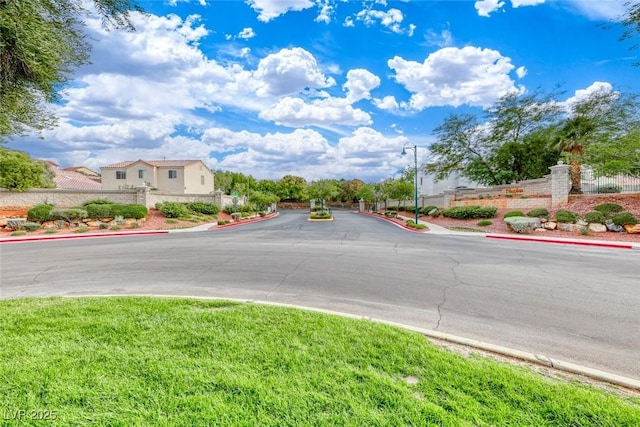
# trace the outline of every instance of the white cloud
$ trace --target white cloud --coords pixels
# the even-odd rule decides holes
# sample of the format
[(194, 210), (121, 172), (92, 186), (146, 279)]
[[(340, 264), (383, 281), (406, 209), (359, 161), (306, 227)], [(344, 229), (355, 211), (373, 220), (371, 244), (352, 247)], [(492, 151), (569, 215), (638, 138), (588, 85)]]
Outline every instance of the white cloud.
[(587, 99), (591, 96), (595, 94), (600, 93), (607, 94), (613, 92), (613, 87), (609, 82), (604, 82), (596, 81), (588, 87), (584, 89), (580, 89), (575, 91), (573, 96), (567, 99), (564, 103), (565, 110), (570, 113), (573, 107), (578, 103)]
[(395, 111), (399, 109), (399, 105), (397, 101), (394, 96), (386, 96), (381, 99), (372, 99), (375, 106), (382, 110), (391, 111)]
[(291, 49), (283, 49), (277, 53), (269, 55), (261, 60), (256, 71), (253, 73), (254, 77), (261, 82), (262, 86), (257, 91), (258, 96), (283, 95), (299, 92), (307, 87), (324, 88), (335, 85), (335, 80), (327, 77), (321, 72), (315, 59), (309, 52), (301, 48), (295, 48)]
[(352, 126), (372, 123), (370, 115), (362, 110), (353, 107), (347, 104), (343, 100), (333, 98), (317, 100), (308, 103), (299, 98), (286, 97), (277, 102), (272, 108), (263, 110), (259, 115), (260, 119), (270, 120), (279, 125), (293, 126), (292, 127), (313, 125), (321, 127), (325, 127), (338, 124)]
[(479, 16), (488, 17), (490, 16), (490, 14), (503, 7), (505, 3), (499, 0), (477, 0), (474, 5), (477, 11)]
[(404, 18), (403, 13), (397, 9), (393, 8), (385, 11), (366, 9), (361, 11), (356, 14), (356, 19), (362, 21), (365, 25), (370, 26), (377, 24), (378, 22), (392, 31), (396, 33), (403, 33), (404, 30), (401, 28), (401, 24)]
[(363, 99), (370, 99), (370, 91), (376, 88), (380, 85), (380, 78), (367, 70), (363, 69), (354, 69), (347, 72), (347, 81), (343, 86), (347, 93), (346, 102), (353, 103)]
[(258, 12), (258, 20), (264, 22), (268, 22), (290, 11), (299, 11), (314, 7), (314, 2), (307, 0), (247, 0), (246, 3), (256, 11)]
[(526, 6), (534, 6), (545, 3), (546, 0), (511, 0), (512, 7), (515, 8)]
[(388, 66), (395, 71), (395, 80), (412, 93), (410, 101), (401, 105), (405, 108), (419, 111), (432, 106), (459, 106), (465, 104), (479, 106), (491, 105), (499, 97), (510, 92), (524, 90), (516, 87), (509, 74), (515, 68), (510, 59), (501, 55), (498, 51), (468, 46), (461, 49), (455, 48), (444, 48), (429, 55), (422, 63), (406, 60), (398, 56), (388, 61)]
[(432, 45), (440, 47), (448, 47), (453, 45), (453, 37), (451, 31), (447, 28), (438, 33), (432, 30), (428, 30), (425, 35), (425, 39), (429, 45)]
[(207, 6), (207, 4), (206, 0), (169, 0), (168, 3), (171, 6), (177, 6), (177, 4), (181, 2), (186, 3), (197, 2), (202, 6)]
[(604, 0), (599, 1), (587, 0), (569, 0), (569, 2), (577, 11), (591, 19), (597, 20), (600, 19), (619, 19), (626, 10), (625, 1), (621, 0), (604, 1)]
[(520, 79), (524, 78), (527, 74), (528, 73), (527, 69), (523, 66), (516, 68), (516, 74)]
[(237, 37), (241, 39), (247, 40), (252, 38), (256, 36), (256, 35), (253, 29), (249, 27), (248, 27), (246, 28), (245, 28), (239, 33)]

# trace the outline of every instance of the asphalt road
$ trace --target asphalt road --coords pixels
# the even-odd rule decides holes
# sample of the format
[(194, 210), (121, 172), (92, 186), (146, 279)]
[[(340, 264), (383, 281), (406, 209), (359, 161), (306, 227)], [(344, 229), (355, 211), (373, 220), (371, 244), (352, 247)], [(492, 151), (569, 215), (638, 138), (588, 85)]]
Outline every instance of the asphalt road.
[(409, 232), (385, 221), (351, 212), (335, 212), (335, 222), (308, 222), (306, 212), (284, 212), (270, 220), (221, 230), (159, 235), (79, 239), (0, 244), (0, 298), (70, 295), (127, 294), (183, 295), (250, 299), (301, 305), (372, 317), (443, 332), (547, 356), (640, 380), (640, 251), (489, 239), (479, 236), (446, 236)]

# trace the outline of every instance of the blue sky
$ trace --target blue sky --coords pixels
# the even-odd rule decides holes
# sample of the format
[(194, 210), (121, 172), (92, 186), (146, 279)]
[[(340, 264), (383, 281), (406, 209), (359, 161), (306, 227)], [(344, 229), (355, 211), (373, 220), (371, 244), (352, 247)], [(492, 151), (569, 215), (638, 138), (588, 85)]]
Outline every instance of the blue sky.
[(66, 166), (87, 166), (99, 172), (99, 167), (129, 159), (200, 159), (214, 169), (237, 171), (261, 179), (277, 179), (290, 173), (311, 180), (327, 178), (358, 178), (372, 183), (390, 177), (412, 163), (413, 156), (400, 156), (403, 144), (410, 141), (419, 146), (419, 163), (427, 162), (433, 130), (452, 112), (479, 112), (510, 91), (526, 93), (541, 89), (548, 92), (560, 84), (566, 103), (596, 89), (639, 92), (640, 68), (631, 65), (639, 61), (637, 51), (628, 50), (632, 42), (620, 42), (621, 26), (609, 24), (624, 12), (623, 1), (611, 0), (350, 1), (336, 0), (263, 0), (231, 1), (207, 0), (138, 0), (148, 14), (132, 16), (137, 32), (105, 31), (96, 16), (85, 21), (93, 44), (92, 63), (75, 71), (72, 82), (61, 90), (61, 102), (52, 107), (60, 118), (58, 126), (42, 135), (11, 139), (9, 146)]

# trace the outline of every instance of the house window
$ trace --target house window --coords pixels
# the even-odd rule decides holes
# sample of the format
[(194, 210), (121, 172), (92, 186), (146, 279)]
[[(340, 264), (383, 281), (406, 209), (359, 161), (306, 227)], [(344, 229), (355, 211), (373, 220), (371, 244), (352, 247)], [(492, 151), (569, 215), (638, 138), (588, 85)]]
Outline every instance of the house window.
[(205, 185), (205, 176), (203, 175), (201, 175), (201, 185)]
[(147, 172), (148, 171), (140, 169), (142, 170), (138, 170), (138, 178), (141, 179), (146, 179), (147, 173)]
[(126, 171), (116, 171), (116, 179), (126, 179)]
[(177, 170), (169, 170), (168, 173), (168, 178), (171, 179), (176, 179), (177, 177)]

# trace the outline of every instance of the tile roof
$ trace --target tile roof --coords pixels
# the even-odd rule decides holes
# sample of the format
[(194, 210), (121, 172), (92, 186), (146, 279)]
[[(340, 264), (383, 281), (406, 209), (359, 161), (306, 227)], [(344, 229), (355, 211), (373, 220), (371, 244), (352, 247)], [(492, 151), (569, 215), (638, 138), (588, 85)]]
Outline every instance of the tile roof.
[(102, 189), (102, 184), (82, 174), (76, 172), (63, 170), (56, 166), (51, 166), (50, 168), (55, 174), (53, 181), (54, 181), (56, 188), (63, 189), (90, 190), (98, 190)]
[(156, 167), (181, 167), (200, 162), (200, 160), (146, 160), (141, 159), (134, 161), (129, 161), (121, 162), (101, 167), (101, 169), (114, 168), (125, 168), (136, 162), (143, 162)]

